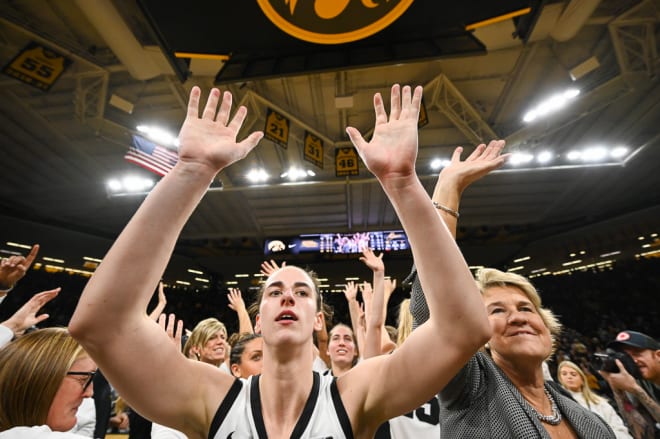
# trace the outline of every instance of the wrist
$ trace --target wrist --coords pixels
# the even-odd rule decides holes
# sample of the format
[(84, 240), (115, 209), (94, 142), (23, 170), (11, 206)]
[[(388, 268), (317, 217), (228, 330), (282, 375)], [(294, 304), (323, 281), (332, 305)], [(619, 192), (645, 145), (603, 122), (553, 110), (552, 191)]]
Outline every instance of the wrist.
[(20, 328), (19, 328), (17, 324), (10, 319), (0, 323), (1, 326), (3, 326), (8, 329), (15, 335), (16, 335)]

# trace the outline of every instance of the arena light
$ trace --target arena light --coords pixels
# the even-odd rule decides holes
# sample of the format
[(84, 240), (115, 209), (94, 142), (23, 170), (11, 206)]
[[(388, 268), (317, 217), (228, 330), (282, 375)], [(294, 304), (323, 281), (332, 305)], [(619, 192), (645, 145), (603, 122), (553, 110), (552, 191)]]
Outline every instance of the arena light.
[(286, 178), (292, 181), (296, 181), (308, 177), (312, 177), (316, 175), (313, 171), (301, 169), (293, 166), (279, 176), (282, 178)]
[(444, 159), (436, 158), (430, 162), (430, 166), (432, 170), (438, 170), (443, 168), (449, 165), (452, 162), (448, 159)]
[(559, 93), (555, 94), (544, 100), (530, 110), (526, 112), (523, 118), (523, 121), (529, 123), (535, 121), (536, 119), (544, 117), (557, 112), (564, 107), (581, 92), (575, 88), (571, 88)]
[(268, 173), (262, 168), (254, 168), (247, 173), (246, 178), (252, 183), (262, 183), (267, 181), (270, 177)]
[(541, 164), (545, 164), (550, 162), (554, 158), (554, 154), (551, 151), (545, 150), (539, 153), (536, 157), (537, 162)]
[(165, 129), (157, 126), (147, 125), (137, 125), (137, 130), (145, 135), (162, 146), (171, 146), (178, 147), (179, 143), (178, 138)]
[(586, 162), (597, 162), (602, 161), (606, 158), (608, 154), (608, 150), (600, 145), (595, 147), (590, 147), (583, 150), (581, 155), (581, 159)]
[(143, 193), (151, 189), (155, 184), (152, 179), (133, 175), (128, 175), (120, 178), (111, 178), (106, 183), (106, 188), (109, 194), (114, 196), (134, 194), (139, 193)]
[(516, 152), (512, 153), (508, 160), (511, 165), (515, 166), (524, 165), (530, 163), (535, 158), (532, 154), (524, 152)]
[(613, 158), (618, 159), (625, 157), (629, 150), (627, 147), (623, 146), (618, 146), (613, 148), (610, 152), (610, 156)]

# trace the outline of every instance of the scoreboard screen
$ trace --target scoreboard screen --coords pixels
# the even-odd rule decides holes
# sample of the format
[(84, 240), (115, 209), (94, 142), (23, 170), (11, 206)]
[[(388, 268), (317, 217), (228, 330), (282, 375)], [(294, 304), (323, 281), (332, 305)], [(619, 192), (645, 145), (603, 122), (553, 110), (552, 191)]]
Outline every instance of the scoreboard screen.
[(371, 231), (367, 232), (310, 234), (289, 238), (280, 238), (270, 239), (265, 242), (265, 255), (283, 253), (292, 254), (307, 253), (311, 252), (333, 254), (348, 254), (361, 253), (362, 249), (366, 246), (377, 252), (385, 252), (409, 250), (410, 246), (406, 235), (401, 229), (392, 231)]

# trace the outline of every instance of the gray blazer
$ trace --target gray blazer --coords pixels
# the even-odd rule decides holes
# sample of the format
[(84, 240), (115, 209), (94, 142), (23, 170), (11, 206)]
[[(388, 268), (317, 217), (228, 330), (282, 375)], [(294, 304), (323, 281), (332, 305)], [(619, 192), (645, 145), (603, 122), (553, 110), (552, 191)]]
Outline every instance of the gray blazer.
[[(465, 366), (440, 394), (440, 413), (442, 437), (451, 438), (517, 438), (526, 439), (537, 438), (550, 439), (549, 435), (520, 393), (503, 372), (495, 364), (489, 355), (480, 352), (474, 355)], [(568, 421), (580, 438), (591, 439), (616, 439), (613, 431), (600, 417), (587, 410), (546, 383), (546, 387), (554, 398), (564, 419)]]

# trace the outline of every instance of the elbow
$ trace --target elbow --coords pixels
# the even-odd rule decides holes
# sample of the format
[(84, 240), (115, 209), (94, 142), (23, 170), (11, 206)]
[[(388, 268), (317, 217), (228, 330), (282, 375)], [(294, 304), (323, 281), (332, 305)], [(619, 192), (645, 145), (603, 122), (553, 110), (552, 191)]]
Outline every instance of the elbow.
[(94, 331), (99, 323), (98, 319), (94, 319), (90, 312), (84, 312), (80, 309), (81, 303), (79, 303), (78, 307), (74, 312), (67, 329), (73, 338), (83, 345), (85, 345), (85, 341), (91, 337), (94, 333)]
[(83, 337), (87, 332), (88, 322), (85, 321), (86, 319), (80, 317), (78, 311), (76, 311), (69, 322), (68, 329), (69, 332), (73, 338), (80, 342)]
[(479, 348), (483, 347), (492, 337), (493, 333), (493, 329), (488, 320), (486, 320), (484, 324), (482, 324), (478, 333), (479, 337), (479, 341), (478, 344)]

